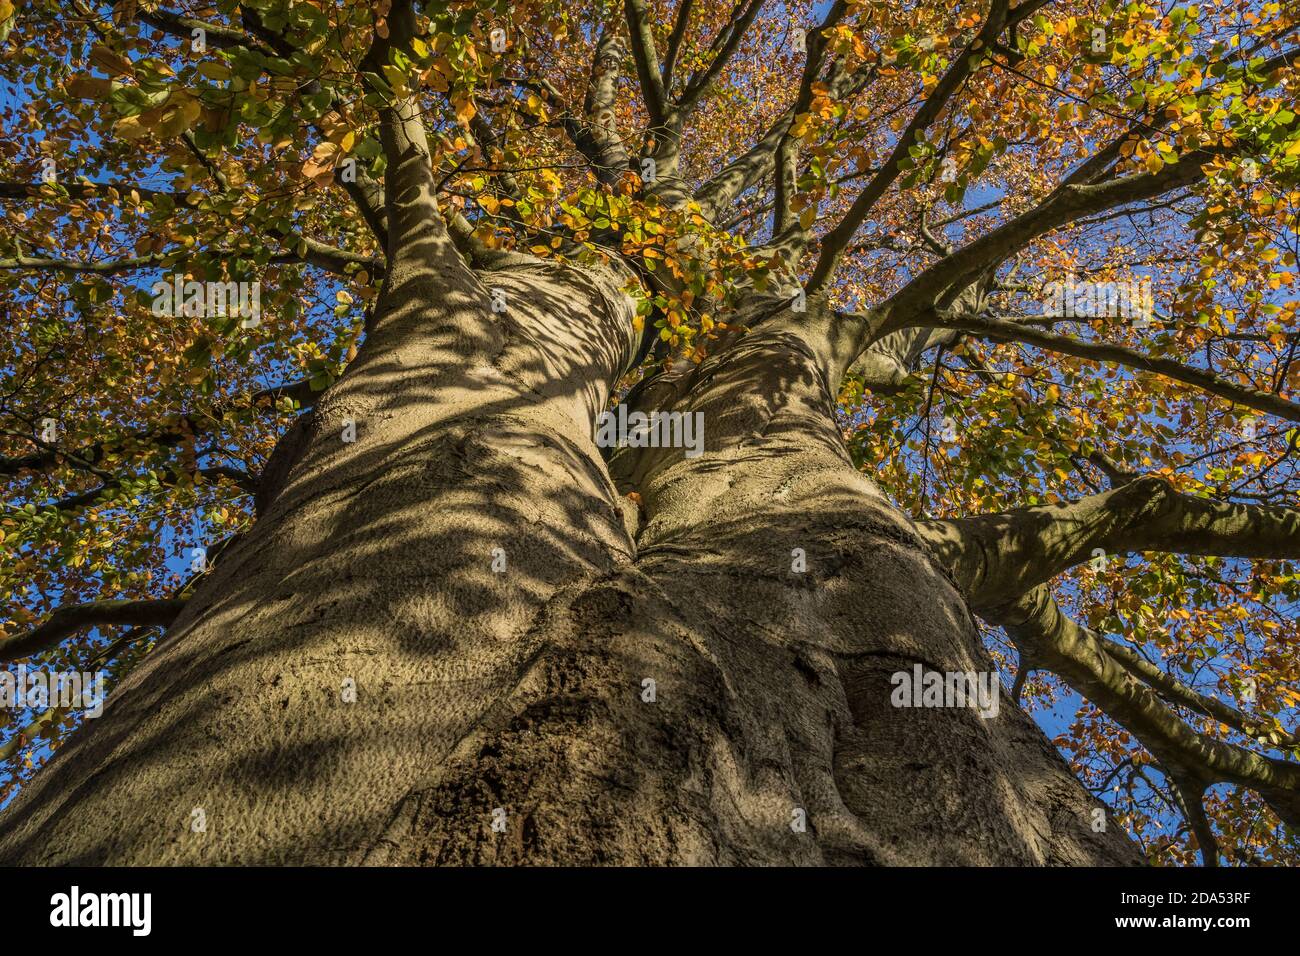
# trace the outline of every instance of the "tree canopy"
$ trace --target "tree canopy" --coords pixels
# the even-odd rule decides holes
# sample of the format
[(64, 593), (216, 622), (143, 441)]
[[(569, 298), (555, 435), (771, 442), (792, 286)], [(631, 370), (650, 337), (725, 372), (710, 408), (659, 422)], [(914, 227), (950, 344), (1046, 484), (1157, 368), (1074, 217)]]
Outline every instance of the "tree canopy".
[[(852, 354), (836, 414), (854, 461), (883, 487), (952, 570), (1020, 704), (1038, 715), (1085, 784), (1108, 803), (1154, 862), (1300, 863), (1300, 471), (1300, 330), (1296, 276), (1300, 194), (1300, 10), (1265, 0), (1157, 4), (1108, 0), (839, 0), (813, 4), (750, 0), (451, 0), (445, 3), (193, 0), (0, 0), (0, 337), (0, 474), (3, 478), (0, 653), (5, 662), (122, 675), (143, 658), (225, 543), (255, 521), (260, 476), (280, 435), (354, 359), (401, 237), (385, 202), (384, 114), (397, 110), (426, 135), (438, 211), (467, 261), (519, 254), (564, 262), (622, 262), (644, 342), (641, 362), (621, 385), (699, 365), (747, 333), (732, 308), (743, 290), (786, 305), (825, 301)], [(78, 708), (0, 709), (0, 804), (18, 790), (83, 719)], [(185, 282), (258, 284), (257, 314), (184, 308)], [(176, 276), (182, 284), (173, 308), (157, 304)]]

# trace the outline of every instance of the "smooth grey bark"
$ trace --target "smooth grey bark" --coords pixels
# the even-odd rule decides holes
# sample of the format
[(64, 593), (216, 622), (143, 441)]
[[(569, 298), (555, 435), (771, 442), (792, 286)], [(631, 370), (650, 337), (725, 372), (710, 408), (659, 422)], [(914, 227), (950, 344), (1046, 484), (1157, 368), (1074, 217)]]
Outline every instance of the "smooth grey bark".
[[(345, 184), (372, 232), (387, 243), (383, 289), (360, 355), (340, 382), (283, 437), (257, 488), (255, 527), (227, 549), (159, 646), (117, 691), (106, 719), (81, 729), (0, 820), (0, 862), (1133, 863), (1137, 852), (1074, 778), (1040, 732), (1008, 699), (991, 720), (964, 708), (895, 708), (890, 677), (915, 665), (946, 673), (989, 670), (970, 611), (1004, 626), (1031, 666), (1050, 666), (1131, 730), (1170, 769), (1201, 847), (1216, 854), (1197, 791), (1220, 779), (1256, 788), (1288, 822), (1296, 820), (1296, 768), (1195, 734), (1161, 700), (1214, 714), (1246, 733), (1250, 722), (1062, 616), (1043, 582), (1080, 560), (1089, 546), (1276, 557), (1295, 552), (1296, 511), (1201, 502), (1146, 479), (1067, 506), (949, 521), (909, 521), (851, 463), (833, 419), (833, 398), (848, 367), (871, 389), (898, 388), (928, 350), (969, 332), (1146, 368), (1292, 419), (1295, 405), (1132, 350), (1020, 327), (982, 314), (996, 268), (1019, 248), (1064, 224), (1197, 182), (1208, 154), (1192, 154), (1158, 172), (1100, 178), (1119, 143), (1105, 147), (1038, 204), (955, 251), (920, 227), (937, 260), (869, 312), (836, 316), (817, 301), (863, 222), (900, 173), (895, 159), (936, 119), (979, 61), (960, 54), (910, 120), (893, 152), (821, 241), (805, 315), (746, 292), (729, 325), (752, 327), (697, 368), (685, 364), (643, 382), (627, 400), (643, 409), (704, 414), (708, 453), (688, 459), (678, 449), (622, 450), (607, 461), (592, 441), (593, 421), (638, 353), (620, 268), (576, 268), (487, 249), (463, 214), (441, 209), (419, 103), (387, 100), (379, 110), (386, 181)], [(647, 6), (626, 0), (626, 24), (661, 177), (647, 189), (678, 208), (690, 195), (677, 167), (683, 120), (725, 65), (761, 3), (744, 4), (675, 102), (671, 74), (689, 14), (684, 7), (661, 68)], [(794, 263), (812, 238), (788, 213), (797, 153), (787, 132), (824, 68), (814, 39), (798, 98), (757, 143), (697, 192), (710, 220), (765, 177), (776, 175), (774, 240), (759, 249)], [(624, 48), (615, 28), (602, 34), (581, 114), (560, 121), (600, 182), (619, 185), (633, 165), (613, 120)], [(396, 4), (361, 65), (377, 71), (419, 31), (412, 6)], [(972, 53), (1044, 5), (992, 0)], [(835, 94), (863, 89), (875, 73), (848, 74), (836, 60), (824, 72)], [(308, 240), (308, 262), (338, 270), (358, 256)], [(90, 623), (89, 611), (70, 609), (36, 638)], [(52, 260), (18, 265), (84, 271), (86, 264)], [(490, 148), (493, 132), (480, 116), (473, 135)], [(154, 17), (153, 26), (181, 35), (184, 24)], [(514, 79), (551, 97), (549, 83)], [(1135, 478), (1103, 466), (1114, 485)]]
[[(997, 718), (981, 719), (972, 708), (894, 708), (889, 675), (920, 662), (935, 671), (991, 669), (963, 599), (912, 526), (850, 462), (832, 418), (830, 382), (853, 357), (836, 352), (833, 319), (820, 310), (797, 320), (758, 301), (754, 332), (706, 363), (638, 390), (672, 408), (705, 413), (706, 454), (687, 460), (679, 448), (620, 454), (606, 467), (592, 425), (636, 349), (621, 273), (531, 261), (497, 272), (460, 271), (438, 251), (420, 264), (392, 257), (385, 300), (361, 354), (277, 456), (280, 477), (252, 530), (226, 553), (162, 641), (112, 694), (104, 716), (79, 730), (0, 818), (0, 863), (640, 863), (1113, 864), (1139, 859), (1118, 825), (1094, 832), (1098, 809), (1042, 734), (1004, 695)], [(807, 551), (807, 573), (791, 573), (793, 548)], [(613, 482), (641, 494), (640, 516)], [(357, 702), (343, 702), (344, 681), (356, 682)], [(805, 812), (806, 833), (790, 827), (796, 809)], [(507, 311), (492, 311), (493, 290), (503, 293)], [(655, 682), (655, 702), (642, 700), (647, 677)]]

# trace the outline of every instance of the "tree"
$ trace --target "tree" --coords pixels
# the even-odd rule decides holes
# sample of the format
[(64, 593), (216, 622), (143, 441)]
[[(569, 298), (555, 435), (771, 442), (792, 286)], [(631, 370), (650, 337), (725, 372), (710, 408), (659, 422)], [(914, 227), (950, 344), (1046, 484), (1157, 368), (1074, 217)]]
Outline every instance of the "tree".
[[(108, 705), (95, 720), (62, 701), (8, 712), (0, 859), (6, 863), (973, 863), (1294, 862), (1300, 858), (1300, 741), (1289, 729), (1300, 701), (1295, 274), (1300, 173), (1298, 18), (1276, 1), (1226, 0), (1168, 8), (1109, 0), (841, 0), (813, 5), (682, 0), (372, 3), (37, 0), (20, 10), (0, 0), (6, 74), (0, 267), (9, 314), (3, 393), (5, 661), (35, 669), (108, 672)], [(1079, 712), (1064, 728), (1044, 716), (1054, 703)], [(1065, 761), (1029, 714), (1054, 728)]]

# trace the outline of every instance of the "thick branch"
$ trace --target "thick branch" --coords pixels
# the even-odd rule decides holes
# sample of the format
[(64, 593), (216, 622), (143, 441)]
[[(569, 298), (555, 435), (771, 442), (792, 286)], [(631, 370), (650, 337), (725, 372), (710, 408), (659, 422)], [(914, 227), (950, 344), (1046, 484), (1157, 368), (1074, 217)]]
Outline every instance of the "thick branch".
[(633, 57), (643, 98), (652, 126), (661, 126), (668, 116), (667, 97), (655, 47), (650, 15), (644, 0), (624, 0), (624, 6)]
[(617, 129), (614, 107), (621, 67), (626, 51), (622, 41), (611, 33), (607, 33), (598, 40), (584, 104), (582, 122), (570, 116), (564, 119), (566, 131), (580, 153), (586, 158), (598, 180), (605, 185), (616, 185), (629, 167), (628, 154)]
[(1216, 783), (1226, 782), (1249, 787), (1260, 793), (1283, 821), (1292, 826), (1300, 825), (1300, 765), (1257, 754), (1197, 732), (1182, 721), (1154, 692), (1107, 652), (1102, 640), (1064, 615), (1045, 586), (1038, 587), (1011, 604), (980, 614), (1003, 628), (1035, 667), (1050, 669), (1136, 736), (1181, 786), (1200, 791)]
[(713, 221), (731, 206), (737, 197), (756, 184), (774, 169), (776, 152), (781, 142), (792, 125), (795, 114), (792, 108), (781, 114), (756, 143), (747, 151), (732, 161), (697, 191), (695, 197), (705, 217)]
[[(380, 141), (386, 160), (384, 187), (387, 214), (386, 267), (384, 282), (373, 310), (367, 313), (365, 350), (384, 349), (391, 329), (397, 335), (426, 319), (433, 304), (442, 301), (452, 290), (486, 298), (486, 292), (461, 254), (437, 201), (438, 187), (420, 98), (414, 95), (389, 100), (379, 110)], [(399, 51), (409, 48), (416, 31), (416, 20), (411, 0), (398, 0), (388, 12), (386, 37), (376, 29), (371, 47), (362, 61), (363, 76), (377, 76)], [(382, 83), (373, 83), (380, 95), (392, 97)]]
[[(1043, 235), (1088, 217), (1154, 198), (1191, 185), (1205, 178), (1205, 167), (1216, 155), (1231, 156), (1248, 147), (1217, 147), (1191, 151), (1155, 172), (1140, 172), (1096, 181), (1113, 166), (1113, 156), (1128, 138), (1128, 134), (1105, 145), (1034, 207), (923, 270), (886, 303), (886, 331), (896, 322), (910, 322), (913, 315), (941, 301), (947, 290), (964, 288), (983, 275), (989, 274), (1010, 256)], [(1275, 69), (1296, 56), (1294, 50), (1268, 61)], [(1300, 119), (1293, 119), (1292, 128), (1300, 125)]]
[(1248, 505), (1220, 502), (1176, 492), (1163, 478), (1147, 476), (1072, 503), (1039, 506), (967, 518), (919, 521), (917, 528), (952, 574), (975, 609), (997, 606), (1089, 559), (1097, 548), (1111, 556), (1140, 550), (1259, 559), (1300, 559), (1300, 509), (1269, 505)]
[(941, 298), (946, 290), (965, 287), (993, 270), (1010, 256), (1041, 236), (1086, 216), (1156, 197), (1199, 181), (1205, 175), (1203, 167), (1211, 157), (1207, 152), (1194, 151), (1156, 172), (1135, 173), (1093, 185), (1061, 184), (1032, 209), (1010, 220), (927, 267), (884, 304), (890, 315), (886, 328), (899, 324), (915, 324), (915, 316)]
[(927, 351), (940, 345), (949, 345), (958, 335), (950, 330), (913, 328), (889, 334), (873, 342), (850, 368), (850, 374), (860, 377), (864, 387), (877, 394), (894, 394), (903, 384), (919, 367), (921, 359)]
[(49, 619), (28, 633), (0, 642), (0, 662), (7, 663), (27, 658), (55, 647), (67, 637), (83, 628), (111, 625), (142, 625), (169, 626), (185, 606), (186, 598), (172, 598), (159, 600), (106, 600), (62, 607), (56, 610)]
[(350, 266), (361, 266), (369, 270), (372, 275), (383, 269), (383, 259), (378, 256), (367, 255), (329, 245), (309, 237), (288, 235), (284, 237), (291, 246), (301, 243), (303, 251), (301, 255), (295, 252), (295, 257), (326, 271), (341, 275), (350, 274)]

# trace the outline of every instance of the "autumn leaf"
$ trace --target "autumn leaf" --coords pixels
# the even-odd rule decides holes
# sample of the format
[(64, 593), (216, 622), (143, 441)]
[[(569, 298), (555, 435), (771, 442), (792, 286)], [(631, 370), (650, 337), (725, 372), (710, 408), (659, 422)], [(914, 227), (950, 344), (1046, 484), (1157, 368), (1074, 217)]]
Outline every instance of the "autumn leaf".
[(103, 43), (99, 42), (93, 45), (90, 55), (90, 62), (111, 76), (134, 76), (134, 67), (130, 60), (113, 50)]
[(315, 147), (311, 156), (304, 164), (302, 168), (303, 175), (320, 186), (326, 185), (332, 180), (336, 157), (341, 153), (339, 144), (328, 141), (323, 141)]
[(64, 88), (70, 95), (82, 99), (93, 100), (100, 99), (108, 95), (113, 88), (113, 80), (93, 77), (85, 75), (80, 75), (66, 82)]

